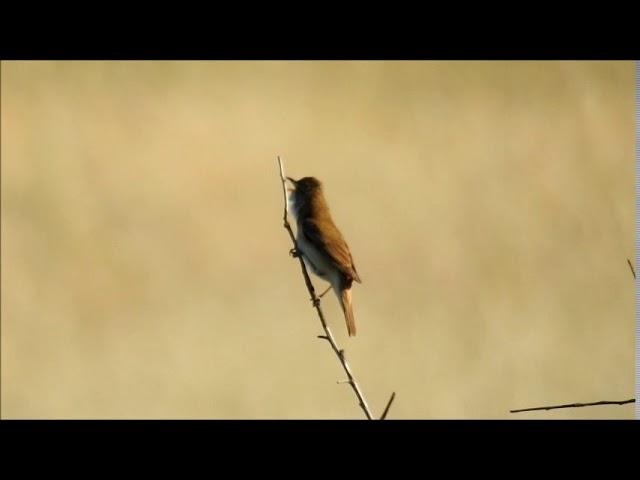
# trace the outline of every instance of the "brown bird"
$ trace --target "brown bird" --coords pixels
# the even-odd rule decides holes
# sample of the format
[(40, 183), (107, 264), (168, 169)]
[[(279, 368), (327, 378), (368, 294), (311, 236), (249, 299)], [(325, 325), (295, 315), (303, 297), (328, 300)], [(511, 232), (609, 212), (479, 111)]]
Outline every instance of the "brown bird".
[(353, 281), (362, 283), (356, 269), (348, 246), (341, 233), (334, 223), (330, 214), (329, 208), (324, 196), (321, 182), (313, 177), (305, 177), (297, 181), (287, 176), (287, 178), (293, 185), (289, 196), (290, 210), (297, 223), (297, 230), (296, 241), (298, 249), (297, 255), (301, 254), (308, 269), (330, 284), (339, 301), (344, 313), (349, 336), (355, 336), (356, 330), (352, 305), (351, 290)]

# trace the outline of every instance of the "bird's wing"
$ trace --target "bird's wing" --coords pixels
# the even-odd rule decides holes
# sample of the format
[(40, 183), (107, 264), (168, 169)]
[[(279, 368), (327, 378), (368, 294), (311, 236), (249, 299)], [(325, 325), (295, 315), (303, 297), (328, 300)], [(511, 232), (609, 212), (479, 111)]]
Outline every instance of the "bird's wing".
[(317, 225), (315, 221), (311, 219), (305, 219), (301, 224), (303, 234), (307, 239), (311, 243), (321, 250), (327, 252), (332, 261), (339, 269), (343, 274), (360, 283), (362, 283), (354, 265), (351, 253), (347, 244), (337, 227), (331, 222), (324, 222), (322, 231)]

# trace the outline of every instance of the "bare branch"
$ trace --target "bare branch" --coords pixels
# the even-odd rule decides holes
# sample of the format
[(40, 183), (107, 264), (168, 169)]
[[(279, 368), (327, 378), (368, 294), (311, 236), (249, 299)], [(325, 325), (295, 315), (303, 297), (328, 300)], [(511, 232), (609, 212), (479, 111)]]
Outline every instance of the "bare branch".
[(636, 275), (634, 269), (634, 268), (630, 260), (628, 258), (627, 260), (628, 264), (631, 270), (632, 276), (633, 274), (634, 279), (636, 279)]
[[(520, 409), (514, 410), (510, 410), (510, 413), (516, 413), (529, 411), (550, 410), (554, 409), (571, 408), (577, 408), (590, 406), (607, 405), (623, 405), (633, 403), (635, 403), (635, 398), (619, 401), (602, 401), (587, 403), (578, 403), (539, 407)], [(629, 259), (626, 260), (629, 266), (634, 279), (636, 279), (636, 276), (633, 265)]]
[[(318, 337), (328, 341), (339, 360), (347, 376), (347, 381), (337, 383), (348, 383), (352, 388), (358, 400), (360, 406), (368, 419), (373, 419), (370, 409), (362, 393), (358, 384), (353, 375), (344, 355), (344, 350), (339, 349), (325, 320), (320, 304), (320, 298), (317, 297), (304, 263), (302, 256), (297, 256), (301, 267), (302, 273), (314, 307), (316, 309), (325, 334)], [(296, 251), (298, 251), (296, 240), (287, 218), (288, 212), (288, 205), (286, 189), (286, 180), (281, 159), (277, 156), (283, 191), (284, 205), (284, 210), (283, 217), (284, 227), (288, 232)]]
[(547, 410), (566, 408), (574, 408), (591, 406), (602, 405), (622, 405), (631, 403), (635, 403), (636, 400), (633, 397), (632, 399), (619, 401), (603, 401), (588, 403), (578, 403), (550, 406), (529, 408), (514, 410), (510, 410), (510, 413), (515, 413), (528, 411)]
[(380, 416), (380, 420), (384, 420), (385, 419), (392, 404), (395, 398), (395, 392), (393, 392), (389, 400), (381, 417)]

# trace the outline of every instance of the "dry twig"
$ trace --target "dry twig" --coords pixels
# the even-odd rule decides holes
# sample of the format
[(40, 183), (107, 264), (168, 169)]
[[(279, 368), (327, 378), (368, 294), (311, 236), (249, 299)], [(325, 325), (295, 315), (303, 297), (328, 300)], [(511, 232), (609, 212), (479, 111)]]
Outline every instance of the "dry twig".
[[(529, 411), (550, 410), (554, 409), (571, 408), (575, 408), (591, 406), (606, 405), (623, 405), (637, 402), (634, 397), (632, 399), (617, 401), (602, 401), (586, 403), (579, 403), (567, 404), (552, 406), (548, 406), (528, 408), (514, 410), (510, 410), (510, 413), (515, 413)], [(632, 275), (636, 280), (636, 276), (633, 265), (629, 259), (626, 260), (631, 270)]]
[(515, 413), (528, 411), (545, 410), (557, 409), (566, 408), (574, 408), (590, 406), (603, 405), (622, 405), (631, 403), (635, 403), (635, 399), (628, 399), (630, 400), (616, 401), (603, 401), (588, 403), (577, 403), (552, 406), (539, 407), (529, 408), (514, 410), (510, 410), (511, 413)]
[(380, 416), (380, 420), (384, 420), (385, 419), (390, 408), (395, 398), (395, 392), (393, 392), (389, 400), (381, 417)]
[(636, 279), (636, 276), (634, 268), (630, 260), (628, 258), (627, 260), (628, 264), (631, 270), (632, 276), (633, 274), (634, 279)]

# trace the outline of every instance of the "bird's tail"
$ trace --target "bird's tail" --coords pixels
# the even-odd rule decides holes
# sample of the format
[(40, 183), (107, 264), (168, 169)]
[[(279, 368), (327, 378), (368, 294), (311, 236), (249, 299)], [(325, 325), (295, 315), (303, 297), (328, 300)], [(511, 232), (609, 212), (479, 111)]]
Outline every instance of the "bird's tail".
[(356, 336), (356, 329), (354, 317), (353, 312), (351, 296), (351, 288), (345, 288), (340, 291), (339, 297), (340, 303), (344, 313), (348, 332), (349, 336)]

